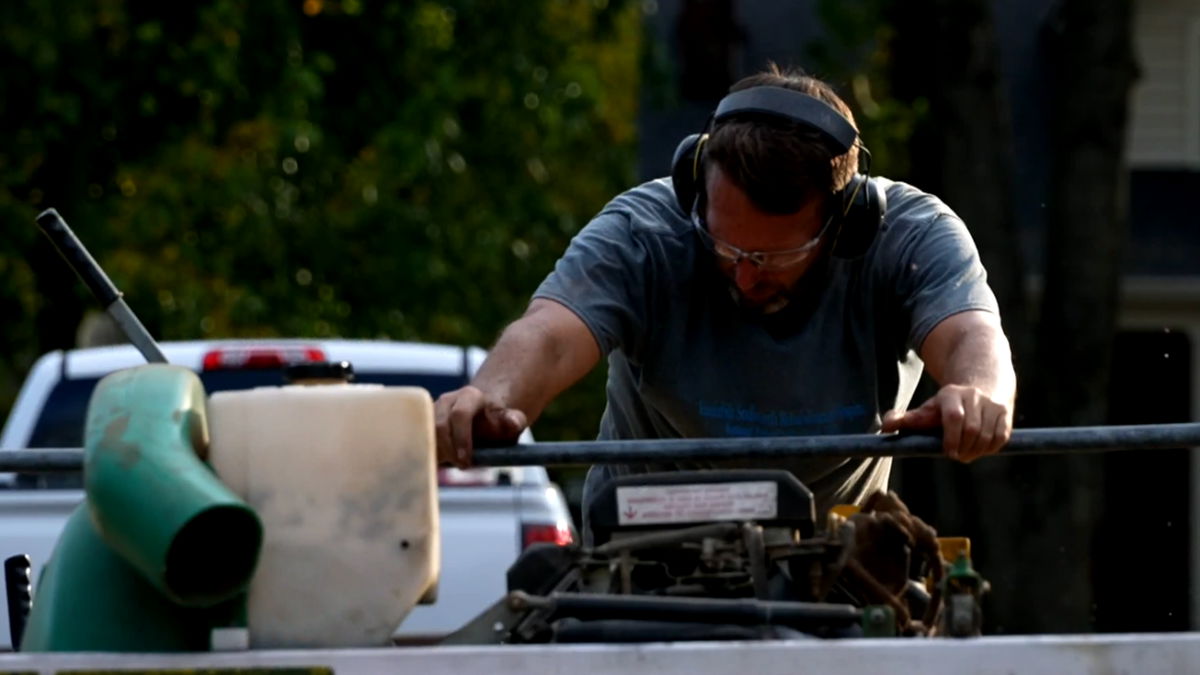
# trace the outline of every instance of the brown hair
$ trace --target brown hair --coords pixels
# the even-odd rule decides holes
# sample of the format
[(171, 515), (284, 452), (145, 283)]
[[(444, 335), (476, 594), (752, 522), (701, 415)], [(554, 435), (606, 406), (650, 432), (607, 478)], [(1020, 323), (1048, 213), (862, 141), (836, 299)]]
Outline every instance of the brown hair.
[[(858, 167), (858, 145), (841, 155), (818, 132), (802, 124), (765, 115), (748, 113), (721, 122), (711, 133), (703, 149), (706, 164), (716, 162), (736, 185), (743, 190), (757, 207), (769, 213), (791, 213), (799, 210), (812, 198), (837, 192), (848, 184)], [(776, 86), (798, 91), (821, 100), (835, 108), (857, 129), (851, 110), (828, 84), (807, 75), (801, 69), (782, 69), (772, 62), (766, 71), (744, 78), (731, 86), (730, 93), (757, 86)]]

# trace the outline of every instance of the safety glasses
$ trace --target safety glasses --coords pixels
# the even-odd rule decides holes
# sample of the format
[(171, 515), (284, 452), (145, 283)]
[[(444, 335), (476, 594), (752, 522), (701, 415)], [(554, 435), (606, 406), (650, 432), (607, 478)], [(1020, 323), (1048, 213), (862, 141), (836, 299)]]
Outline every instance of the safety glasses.
[(811, 257), (833, 221), (832, 216), (828, 219), (814, 238), (800, 247), (775, 251), (745, 251), (714, 236), (708, 230), (707, 224), (700, 214), (699, 199), (697, 205), (693, 209), (691, 215), (692, 224), (704, 246), (720, 261), (735, 266), (744, 259), (762, 271), (777, 271), (796, 266)]

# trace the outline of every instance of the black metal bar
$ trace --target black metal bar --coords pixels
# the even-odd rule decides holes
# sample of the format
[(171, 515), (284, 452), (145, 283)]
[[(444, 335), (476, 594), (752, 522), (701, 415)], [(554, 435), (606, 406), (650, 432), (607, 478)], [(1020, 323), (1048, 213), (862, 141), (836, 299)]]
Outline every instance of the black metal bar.
[(648, 533), (605, 543), (595, 548), (593, 554), (602, 556), (609, 555), (625, 550), (636, 551), (644, 548), (672, 546), (684, 542), (707, 538), (726, 538), (741, 529), (741, 525), (734, 523), (715, 523), (679, 529)]
[(83, 459), (82, 450), (78, 448), (58, 448), (54, 449), (24, 450), (0, 450), (0, 472), (37, 473), (65, 473), (81, 471)]
[[(637, 619), (583, 620), (568, 618), (554, 622), (553, 628), (553, 642), (561, 644), (585, 644), (708, 641), (730, 641), (793, 638), (797, 635), (783, 633), (775, 626), (748, 626), (732, 624), (704, 623), (689, 621), (649, 621)], [(785, 630), (796, 630), (786, 626)]]
[(37, 216), (36, 223), (105, 309), (123, 295), (117, 288), (55, 209), (49, 208)]
[(52, 243), (120, 328), (149, 363), (167, 363), (167, 359), (152, 337), (122, 298), (122, 294), (117, 288), (64, 220), (55, 209), (49, 208), (37, 216), (36, 222)]
[[(635, 618), (648, 621), (692, 621), (730, 623), (748, 625), (782, 624), (787, 625), (836, 624), (840, 625), (857, 623), (861, 618), (861, 610), (851, 605), (750, 599), (670, 598), (653, 596), (588, 594), (584, 593), (553, 593), (546, 601), (546, 607), (557, 617), (573, 617), (583, 619), (606, 619)], [(530, 598), (531, 606), (536, 606), (538, 598)]]
[(31, 558), (26, 554), (19, 554), (8, 557), (4, 562), (4, 573), (11, 644), (14, 651), (19, 651), (20, 645), (32, 606)]
[[(876, 435), (871, 434), (798, 437), (779, 437), (552, 442), (477, 449), (474, 462), (482, 466), (555, 465), (712, 460), (775, 459), (793, 458), (942, 457), (942, 441), (939, 433), (933, 434)], [(1200, 446), (1200, 423), (1176, 424), (1016, 429), (1002, 455), (1166, 449)]]
[[(877, 435), (860, 434), (801, 437), (784, 437), (549, 442), (477, 449), (474, 460), (481, 466), (566, 465), (576, 464), (746, 459), (903, 457), (942, 457), (941, 437), (933, 434)], [(1130, 450), (1149, 450), (1200, 447), (1200, 423), (1176, 424), (1016, 429), (1001, 456)], [(52, 473), (78, 471), (83, 464), (80, 449), (60, 448), (39, 450), (0, 450), (0, 472)]]

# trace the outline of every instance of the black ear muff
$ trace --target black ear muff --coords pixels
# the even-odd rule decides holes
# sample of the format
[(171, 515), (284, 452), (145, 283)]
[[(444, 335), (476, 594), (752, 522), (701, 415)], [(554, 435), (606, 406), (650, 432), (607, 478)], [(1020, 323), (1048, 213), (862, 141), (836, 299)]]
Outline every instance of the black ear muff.
[(842, 210), (840, 225), (836, 234), (832, 254), (837, 257), (851, 259), (860, 257), (866, 253), (881, 226), (886, 209), (886, 195), (881, 186), (864, 174), (856, 174), (834, 201)]
[(678, 146), (673, 156), (671, 172), (673, 187), (677, 203), (686, 217), (690, 214), (701, 186), (699, 182), (702, 178), (699, 170), (697, 153), (703, 137), (702, 133), (688, 135)]

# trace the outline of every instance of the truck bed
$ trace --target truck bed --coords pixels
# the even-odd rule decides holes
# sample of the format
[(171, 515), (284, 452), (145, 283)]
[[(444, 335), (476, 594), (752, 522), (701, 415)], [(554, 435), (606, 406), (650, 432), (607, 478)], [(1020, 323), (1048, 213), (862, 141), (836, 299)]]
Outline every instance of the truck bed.
[(0, 654), (0, 671), (55, 673), (68, 670), (133, 673), (164, 669), (203, 669), (207, 672), (272, 672), (286, 668), (343, 675), (385, 673), (530, 675), (539, 674), (639, 675), (753, 673), (757, 675), (793, 675), (800, 673), (892, 675), (900, 673), (998, 675), (1063, 675), (1105, 673), (1154, 674), (1195, 672), (1200, 660), (1200, 633), (1135, 634), (986, 637), (960, 640), (875, 639), (826, 641), (661, 643), (638, 645), (554, 645), (482, 647), (421, 647), (359, 650), (251, 651), (195, 654)]

